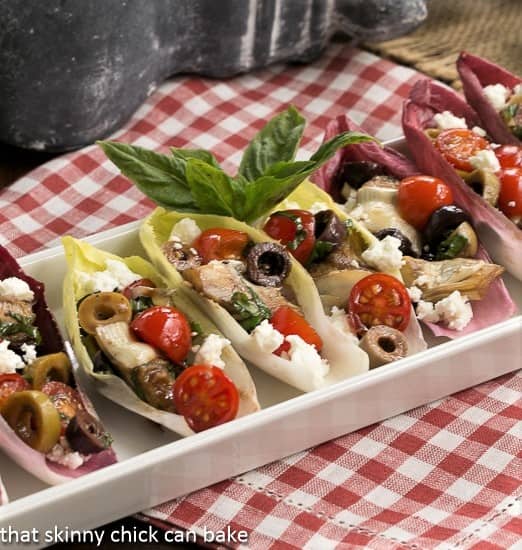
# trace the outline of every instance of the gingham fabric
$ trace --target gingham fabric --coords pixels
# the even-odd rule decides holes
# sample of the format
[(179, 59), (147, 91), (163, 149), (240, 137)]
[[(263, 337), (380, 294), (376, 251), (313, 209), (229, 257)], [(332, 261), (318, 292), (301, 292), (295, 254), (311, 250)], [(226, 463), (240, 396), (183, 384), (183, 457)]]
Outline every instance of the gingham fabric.
[[(246, 530), (250, 540), (241, 548), (304, 548), (321, 550), (330, 548), (485, 549), (518, 548), (522, 535), (521, 505), (522, 465), (522, 375), (520, 371), (346, 436), (145, 512), (143, 517), (164, 528), (219, 532), (227, 528)], [(304, 66), (277, 66), (222, 82), (195, 77), (175, 78), (156, 91), (122, 131), (113, 138), (164, 151), (170, 146), (209, 147), (230, 171), (238, 166), (239, 152), (265, 120), (291, 102), (308, 118), (302, 155), (320, 144), (326, 121), (346, 111), (368, 131), (385, 140), (400, 135), (400, 104), (419, 75), (413, 71), (344, 45), (332, 46), (318, 62)], [(0, 192), (0, 241), (18, 256), (55, 243), (63, 233), (83, 236), (144, 217), (153, 205), (121, 177), (95, 146), (55, 159)]]

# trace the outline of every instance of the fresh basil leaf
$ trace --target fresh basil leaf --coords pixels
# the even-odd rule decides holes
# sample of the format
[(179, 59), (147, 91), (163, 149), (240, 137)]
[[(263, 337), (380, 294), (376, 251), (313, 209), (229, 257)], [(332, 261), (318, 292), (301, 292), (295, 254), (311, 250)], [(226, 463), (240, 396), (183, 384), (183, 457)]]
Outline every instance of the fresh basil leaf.
[(468, 239), (464, 236), (459, 234), (454, 235), (449, 237), (440, 243), (437, 249), (435, 256), (435, 260), (439, 261), (444, 260), (452, 259), (457, 257), (460, 252), (466, 247), (468, 243)]
[(270, 166), (279, 161), (292, 161), (297, 151), (305, 125), (305, 120), (292, 105), (285, 111), (273, 118), (263, 127), (249, 144), (242, 157), (239, 173), (249, 181), (253, 181), (264, 175)]
[(271, 318), (271, 310), (264, 304), (259, 297), (251, 287), (248, 287), (249, 296), (243, 292), (235, 292), (232, 296), (231, 304), (234, 311), (233, 316), (246, 331), (250, 332), (264, 320)]
[(241, 220), (242, 206), (242, 190), (238, 183), (232, 178), (227, 175), (224, 171), (198, 159), (187, 159), (186, 174), (188, 182), (195, 201), (199, 209), (206, 214), (213, 214), (231, 216)]
[(207, 163), (217, 168), (221, 168), (220, 167), (219, 163), (212, 153), (208, 151), (200, 149), (188, 149), (176, 148), (172, 147), (171, 150), (172, 156), (177, 159), (181, 159), (185, 161), (189, 159), (197, 159)]
[(336, 246), (336, 244), (326, 241), (316, 240), (308, 263), (311, 264), (314, 262), (318, 262), (322, 260), (329, 255)]
[(363, 133), (350, 131), (339, 134), (327, 142), (323, 143), (315, 153), (310, 157), (310, 161), (318, 163), (314, 171), (331, 158), (338, 149), (350, 145), (373, 141), (379, 143), (375, 138)]
[(184, 168), (179, 161), (174, 158), (139, 147), (117, 142), (99, 141), (97, 143), (103, 150), (106, 155), (119, 169), (127, 177), (146, 195), (159, 205), (168, 208), (172, 208), (182, 211), (198, 212), (197, 206), (185, 177)]

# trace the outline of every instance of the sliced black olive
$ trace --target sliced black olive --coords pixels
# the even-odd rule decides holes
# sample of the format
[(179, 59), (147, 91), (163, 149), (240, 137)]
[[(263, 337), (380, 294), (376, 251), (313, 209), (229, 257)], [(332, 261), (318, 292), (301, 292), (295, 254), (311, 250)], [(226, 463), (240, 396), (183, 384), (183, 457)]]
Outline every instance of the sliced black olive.
[(279, 287), (288, 274), (291, 266), (289, 254), (282, 245), (275, 243), (258, 243), (251, 248), (246, 258), (247, 264), (247, 276), (253, 283), (265, 286)]
[(450, 232), (457, 228), (461, 223), (466, 222), (471, 223), (471, 219), (467, 212), (454, 205), (443, 206), (436, 210), (432, 213), (423, 232), (424, 240), (429, 247), (431, 251), (435, 250), (438, 244), (446, 238)]
[(367, 181), (376, 176), (386, 174), (386, 170), (380, 165), (376, 163), (368, 161), (346, 161), (341, 166), (334, 178), (334, 188), (340, 193), (345, 183), (354, 189), (358, 189)]
[(395, 228), (385, 228), (374, 234), (379, 240), (383, 240), (387, 236), (391, 236), (400, 240), (401, 244), (399, 248), (404, 255), (413, 257), (417, 257), (417, 255), (413, 249), (412, 244), (409, 238), (404, 235), (401, 231)]
[(378, 325), (370, 328), (365, 334), (360, 342), (360, 347), (367, 352), (370, 360), (370, 369), (383, 365), (404, 357), (407, 355), (408, 347), (406, 339), (403, 333), (393, 328), (383, 325)]
[(110, 438), (99, 420), (83, 409), (79, 409), (76, 414), (68, 424), (65, 435), (72, 449), (83, 454), (92, 454), (100, 452), (107, 448), (110, 440)]
[(163, 245), (163, 251), (167, 259), (178, 271), (182, 271), (200, 266), (202, 261), (201, 258), (196, 249), (190, 247), (176, 240), (169, 241)]
[(315, 236), (318, 241), (330, 243), (334, 245), (338, 245), (345, 239), (347, 232), (346, 226), (333, 211), (328, 209), (329, 210), (323, 210), (315, 214)]

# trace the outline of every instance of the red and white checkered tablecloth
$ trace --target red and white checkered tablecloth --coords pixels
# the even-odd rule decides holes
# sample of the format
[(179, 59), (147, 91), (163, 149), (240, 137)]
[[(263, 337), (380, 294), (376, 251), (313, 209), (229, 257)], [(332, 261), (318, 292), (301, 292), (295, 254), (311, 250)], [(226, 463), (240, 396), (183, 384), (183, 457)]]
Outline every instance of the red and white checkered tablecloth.
[[(522, 372), (517, 372), (404, 414), (168, 503), (146, 512), (148, 520), (165, 528), (218, 531), (229, 527), (249, 531), (249, 543), (241, 548), (308, 549), (351, 548), (396, 549), (491, 549), (522, 548)], [(320, 60), (310, 65), (276, 66), (222, 82), (196, 77), (177, 78), (161, 86), (114, 138), (163, 151), (170, 146), (208, 147), (231, 170), (238, 166), (239, 153), (265, 120), (291, 102), (303, 112), (309, 123), (305, 131), (304, 150), (319, 146), (326, 121), (346, 111), (368, 131), (383, 139), (399, 136), (401, 103), (419, 73), (344, 45), (332, 46)], [(60, 235), (71, 234), (80, 237), (145, 217), (153, 204), (125, 180), (95, 146), (54, 159), (0, 192), (0, 240), (17, 256), (56, 244)]]

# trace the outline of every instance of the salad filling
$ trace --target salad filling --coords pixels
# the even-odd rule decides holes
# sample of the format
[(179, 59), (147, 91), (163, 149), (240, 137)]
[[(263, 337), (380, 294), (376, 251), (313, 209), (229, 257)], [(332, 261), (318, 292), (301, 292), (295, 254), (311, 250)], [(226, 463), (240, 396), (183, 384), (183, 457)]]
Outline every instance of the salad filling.
[(23, 442), (33, 449), (44, 454), (47, 459), (72, 470), (78, 469), (94, 455), (109, 448), (112, 440), (97, 418), (87, 411), (76, 388), (70, 361), (65, 352), (43, 354), (39, 352), (42, 336), (36, 324), (36, 316), (33, 310), (35, 296), (27, 282), (17, 277), (8, 277), (0, 282), (0, 413), (10, 427)]

